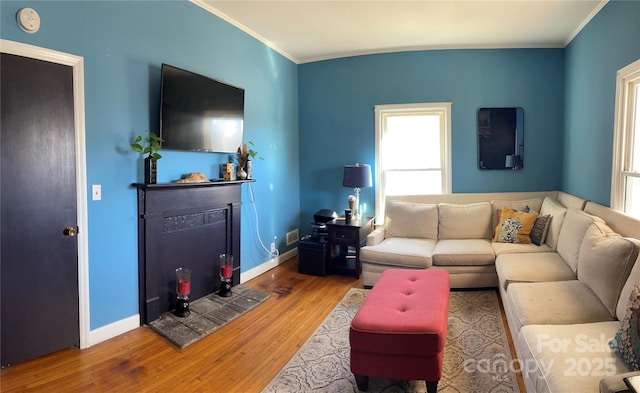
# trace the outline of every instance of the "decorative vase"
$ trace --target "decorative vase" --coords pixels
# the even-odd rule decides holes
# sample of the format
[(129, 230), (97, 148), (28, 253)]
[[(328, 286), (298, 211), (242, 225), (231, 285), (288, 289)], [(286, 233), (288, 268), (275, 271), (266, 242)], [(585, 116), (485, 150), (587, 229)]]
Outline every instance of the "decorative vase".
[(246, 163), (246, 179), (252, 179), (252, 161), (250, 160), (249, 159)]
[(144, 178), (146, 184), (156, 184), (157, 180), (157, 160), (153, 159), (153, 158), (148, 156), (144, 160)]
[(237, 172), (236, 175), (238, 180), (244, 180), (247, 178), (247, 174), (242, 166), (238, 166)]

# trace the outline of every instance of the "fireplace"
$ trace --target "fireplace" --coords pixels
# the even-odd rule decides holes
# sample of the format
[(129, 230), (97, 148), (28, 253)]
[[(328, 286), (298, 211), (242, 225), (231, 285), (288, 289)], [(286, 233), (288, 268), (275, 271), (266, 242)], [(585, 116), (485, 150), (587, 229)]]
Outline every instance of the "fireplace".
[(176, 296), (176, 268), (191, 269), (190, 298), (191, 302), (216, 291), (220, 288), (220, 254), (233, 255), (232, 282), (236, 286), (240, 280), (240, 229), (241, 181), (225, 181), (208, 183), (134, 184), (138, 193), (138, 249), (139, 271), (139, 311), (142, 323), (146, 324), (158, 318), (162, 313), (175, 309), (177, 301)]

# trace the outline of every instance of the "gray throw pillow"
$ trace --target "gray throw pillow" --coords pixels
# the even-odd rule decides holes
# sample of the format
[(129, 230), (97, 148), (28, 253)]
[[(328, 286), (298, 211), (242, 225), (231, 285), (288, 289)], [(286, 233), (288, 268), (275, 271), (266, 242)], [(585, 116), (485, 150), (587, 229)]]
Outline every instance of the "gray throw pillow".
[(548, 231), (550, 224), (552, 218), (551, 215), (546, 215), (542, 216), (538, 216), (532, 228), (530, 235), (531, 240), (533, 244), (540, 246), (545, 242)]

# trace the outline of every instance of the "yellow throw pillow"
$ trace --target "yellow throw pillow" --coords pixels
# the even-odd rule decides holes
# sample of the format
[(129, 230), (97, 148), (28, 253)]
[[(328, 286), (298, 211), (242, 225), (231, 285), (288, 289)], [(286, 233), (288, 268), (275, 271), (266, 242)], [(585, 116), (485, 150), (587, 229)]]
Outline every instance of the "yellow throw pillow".
[(530, 213), (519, 212), (503, 206), (500, 220), (495, 231), (494, 242), (531, 244), (530, 233), (538, 215), (539, 214), (534, 212)]

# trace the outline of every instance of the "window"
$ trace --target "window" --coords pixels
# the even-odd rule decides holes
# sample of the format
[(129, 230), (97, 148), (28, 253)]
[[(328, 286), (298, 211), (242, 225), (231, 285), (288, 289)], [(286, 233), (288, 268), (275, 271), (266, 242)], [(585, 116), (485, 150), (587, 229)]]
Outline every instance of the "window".
[(384, 217), (384, 208), (387, 195), (407, 195), (451, 193), (451, 161), (450, 157), (451, 133), (451, 103), (423, 103), (416, 104), (382, 105), (375, 106), (376, 148), (376, 217)]
[(611, 207), (624, 212), (635, 217), (640, 217), (640, 59), (617, 72), (614, 130), (614, 146), (612, 170)]

